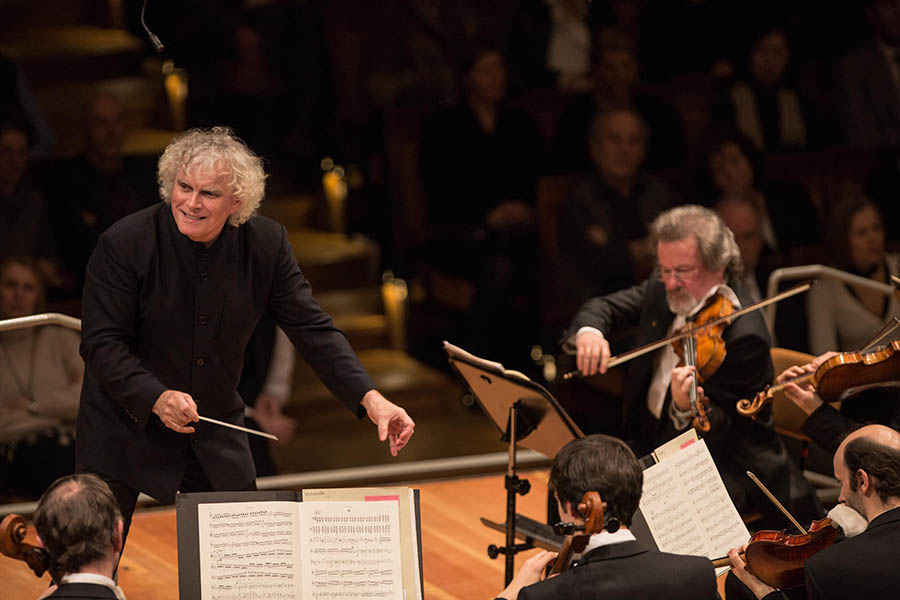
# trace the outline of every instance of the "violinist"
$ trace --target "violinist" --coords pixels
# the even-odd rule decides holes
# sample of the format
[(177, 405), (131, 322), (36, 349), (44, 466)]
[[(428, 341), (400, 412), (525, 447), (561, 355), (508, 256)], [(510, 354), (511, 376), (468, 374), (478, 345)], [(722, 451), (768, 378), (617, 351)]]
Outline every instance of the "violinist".
[[(900, 431), (900, 393), (894, 388), (871, 388), (843, 401), (840, 412), (831, 405), (823, 401), (811, 382), (785, 383), (783, 390), (785, 395), (808, 416), (802, 427), (802, 432), (831, 452), (835, 452), (846, 434), (858, 427), (860, 422), (878, 422)], [(815, 372), (824, 363), (838, 354), (834, 352), (828, 352), (817, 357), (808, 364), (788, 368), (777, 379), (778, 383), (785, 382)]]
[[(719, 295), (736, 309), (752, 303), (738, 278), (742, 270), (741, 257), (733, 235), (714, 211), (690, 204), (661, 213), (651, 225), (651, 234), (656, 251), (657, 267), (650, 278), (634, 287), (586, 301), (577, 312), (563, 342), (563, 349), (575, 353), (579, 371), (583, 377), (605, 372), (610, 358), (608, 335), (636, 326), (635, 347), (667, 337), (703, 311), (709, 300)], [(753, 470), (782, 503), (806, 521), (821, 517), (821, 508), (809, 484), (802, 477), (773, 428), (770, 411), (753, 421), (736, 415), (735, 402), (771, 383), (774, 373), (769, 353), (770, 339), (761, 314), (755, 311), (735, 319), (722, 333), (724, 356), (720, 366), (704, 380), (697, 390), (698, 399), (709, 401), (709, 432), (703, 435), (730, 495), (739, 511), (759, 511), (773, 526), (783, 519), (743, 473)], [(624, 404), (625, 416), (622, 433), (639, 455), (645, 454), (691, 426), (693, 414), (689, 397), (693, 367), (679, 367), (675, 349), (670, 345), (627, 363)]]
[(55, 599), (70, 598), (106, 600), (125, 600), (125, 596), (113, 580), (113, 573), (123, 546), (123, 521), (119, 512), (118, 505), (109, 488), (100, 478), (92, 474), (77, 474), (63, 477), (55, 481), (44, 493), (34, 514), (34, 521), (41, 545), (47, 552), (49, 560), (63, 574), (59, 586), (51, 586), (42, 597)]
[[(835, 477), (842, 483), (839, 500), (862, 514), (869, 524), (864, 532), (835, 544), (808, 558), (804, 565), (806, 596), (809, 600), (831, 600), (865, 598), (871, 600), (895, 598), (900, 587), (900, 554), (896, 551), (900, 542), (900, 433), (883, 425), (869, 425), (853, 432), (840, 444), (833, 461)], [(734, 574), (760, 599), (773, 600), (784, 597), (783, 593), (758, 580), (739, 555), (743, 548), (729, 551)]]
[(567, 523), (585, 524), (575, 509), (587, 491), (597, 491), (604, 504), (604, 523), (602, 531), (592, 534), (580, 558), (570, 569), (544, 581), (539, 581), (543, 568), (557, 555), (544, 551), (528, 559), (510, 584), (498, 597), (507, 600), (539, 600), (562, 599), (573, 600), (666, 599), (677, 600), (717, 598), (715, 573), (710, 561), (703, 557), (670, 554), (648, 549), (635, 539), (629, 528), (640, 501), (643, 481), (643, 471), (634, 454), (624, 442), (609, 436), (596, 434), (571, 441), (559, 451), (552, 464), (549, 483), (559, 505), (560, 514)]

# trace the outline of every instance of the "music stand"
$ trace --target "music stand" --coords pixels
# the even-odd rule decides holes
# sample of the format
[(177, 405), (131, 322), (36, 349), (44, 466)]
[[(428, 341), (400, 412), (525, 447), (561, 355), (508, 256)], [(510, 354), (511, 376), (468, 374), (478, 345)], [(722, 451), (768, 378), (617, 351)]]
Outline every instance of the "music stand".
[(585, 436), (548, 390), (517, 372), (504, 369), (501, 364), (477, 357), (445, 341), (444, 346), (451, 366), (463, 381), (480, 406), (502, 434), (502, 440), (509, 443), (509, 455), (505, 486), (507, 493), (505, 547), (490, 546), (488, 552), (492, 559), (501, 554), (505, 555), (505, 586), (513, 579), (515, 553), (535, 547), (528, 541), (523, 544), (515, 544), (516, 494), (526, 495), (530, 488), (529, 482), (517, 476), (516, 448), (518, 444), (552, 458), (568, 441)]

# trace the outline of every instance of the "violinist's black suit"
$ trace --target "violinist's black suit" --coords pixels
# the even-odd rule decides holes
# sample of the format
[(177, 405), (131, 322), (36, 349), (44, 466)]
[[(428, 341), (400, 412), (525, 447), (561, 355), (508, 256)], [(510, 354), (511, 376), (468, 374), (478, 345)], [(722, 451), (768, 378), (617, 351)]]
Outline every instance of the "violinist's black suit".
[(718, 598), (715, 573), (710, 561), (703, 557), (670, 554), (649, 550), (636, 540), (598, 547), (588, 552), (579, 563), (560, 575), (524, 588), (519, 592), (518, 600), (548, 600), (552, 599), (581, 600), (701, 600)]
[[(773, 428), (771, 410), (765, 410), (754, 420), (737, 415), (735, 406), (738, 399), (752, 398), (774, 379), (774, 371), (770, 356), (770, 338), (761, 314), (755, 311), (738, 318), (723, 331), (727, 354), (719, 369), (701, 384), (711, 403), (710, 418), (711, 430), (703, 436), (731, 497), (739, 511), (758, 510), (775, 526), (783, 525), (784, 518), (756, 488), (744, 473), (752, 470), (779, 500), (801, 520), (810, 521), (821, 516), (822, 511), (812, 489), (789, 457), (783, 444)], [(582, 326), (596, 327), (605, 335), (637, 326), (633, 347), (638, 347), (665, 337), (675, 315), (669, 310), (664, 284), (652, 277), (631, 288), (586, 301), (578, 311), (566, 336), (574, 336)], [(640, 457), (679, 434), (668, 417), (671, 392), (667, 393), (660, 420), (648, 409), (647, 396), (653, 373), (655, 353), (649, 353), (628, 362), (624, 396), (625, 421), (623, 434)], [(752, 302), (739, 283), (729, 282), (744, 307)]]

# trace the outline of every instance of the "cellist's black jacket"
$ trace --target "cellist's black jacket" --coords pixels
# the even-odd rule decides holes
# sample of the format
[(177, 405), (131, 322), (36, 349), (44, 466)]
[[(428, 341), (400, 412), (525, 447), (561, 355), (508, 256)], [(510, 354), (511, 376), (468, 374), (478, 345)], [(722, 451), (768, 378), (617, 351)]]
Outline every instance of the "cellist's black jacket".
[(262, 312), (268, 312), (323, 381), (348, 409), (362, 416), (361, 398), (375, 387), (353, 352), (345, 336), (319, 306), (297, 264), (284, 227), (259, 215), (238, 227), (227, 225), (209, 249), (179, 233), (168, 204), (161, 203), (120, 220), (102, 235), (88, 265), (84, 290), (81, 352), (86, 368), (77, 428), (77, 460), (81, 465), (109, 476), (167, 503), (173, 499), (191, 452), (197, 456), (214, 489), (244, 489), (256, 475), (245, 433), (201, 422), (189, 436), (167, 429), (151, 410), (156, 400), (167, 388), (191, 394), (201, 415), (242, 425), (244, 405), (236, 390), (246, 345)]
[(719, 597), (717, 592), (715, 572), (710, 561), (705, 557), (678, 555), (650, 550), (637, 541), (628, 541), (599, 547), (589, 552), (574, 566), (560, 575), (524, 588), (519, 593), (518, 600), (629, 600), (633, 599), (650, 600), (711, 600)]

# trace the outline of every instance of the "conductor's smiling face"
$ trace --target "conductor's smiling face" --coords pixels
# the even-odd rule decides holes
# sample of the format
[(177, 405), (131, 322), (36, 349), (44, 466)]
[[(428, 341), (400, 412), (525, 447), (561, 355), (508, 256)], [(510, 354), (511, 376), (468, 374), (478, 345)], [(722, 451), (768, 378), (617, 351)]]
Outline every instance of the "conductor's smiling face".
[(186, 170), (180, 169), (176, 177), (171, 196), (171, 205), (174, 218), (180, 232), (196, 242), (200, 242), (209, 246), (219, 236), (229, 217), (240, 209), (240, 200), (234, 196), (226, 174), (221, 172), (198, 168)]

